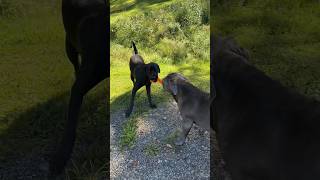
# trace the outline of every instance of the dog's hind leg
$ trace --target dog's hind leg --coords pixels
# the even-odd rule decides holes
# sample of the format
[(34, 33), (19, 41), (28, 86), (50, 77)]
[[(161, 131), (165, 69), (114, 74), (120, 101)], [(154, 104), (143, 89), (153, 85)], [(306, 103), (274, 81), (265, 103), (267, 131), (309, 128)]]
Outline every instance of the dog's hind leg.
[(129, 117), (133, 109), (134, 104), (134, 100), (136, 93), (142, 86), (140, 83), (135, 83), (133, 88), (132, 91), (130, 102), (130, 104), (127, 110), (126, 111), (125, 116), (128, 117)]
[(149, 106), (152, 108), (156, 108), (156, 105), (152, 103), (151, 96), (151, 83), (147, 83), (146, 85), (146, 89), (148, 98)]
[(132, 73), (131, 73), (130, 77), (134, 85), (134, 77)]
[(98, 64), (85, 61), (89, 63), (82, 65), (79, 71), (78, 77), (74, 83), (71, 90), (71, 97), (70, 97), (68, 113), (67, 117), (67, 121), (65, 129), (60, 146), (58, 146), (56, 153), (52, 158), (50, 164), (50, 169), (51, 177), (61, 173), (65, 166), (71, 155), (75, 140), (76, 134), (76, 130), (79, 113), (84, 95), (91, 89), (104, 79), (106, 78), (107, 74), (103, 68)]
[(66, 53), (70, 61), (73, 65), (74, 66), (75, 74), (76, 78), (77, 78), (79, 71), (80, 67), (79, 60), (79, 54), (75, 48), (73, 46), (68, 39), (68, 36), (67, 36), (65, 41)]

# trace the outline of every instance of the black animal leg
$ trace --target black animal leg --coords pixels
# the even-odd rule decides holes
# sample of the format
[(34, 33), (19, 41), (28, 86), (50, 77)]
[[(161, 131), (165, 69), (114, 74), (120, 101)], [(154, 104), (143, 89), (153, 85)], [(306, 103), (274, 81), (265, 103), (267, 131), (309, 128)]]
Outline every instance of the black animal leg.
[(75, 77), (77, 78), (80, 68), (79, 61), (79, 54), (69, 41), (67, 36), (65, 41), (66, 53), (71, 63), (73, 64), (75, 72)]
[(96, 72), (97, 68), (92, 65), (79, 71), (78, 77), (72, 87), (71, 91), (71, 95), (69, 103), (69, 107), (68, 111), (66, 127), (60, 145), (58, 148), (56, 153), (51, 160), (50, 165), (50, 171), (51, 177), (60, 174), (63, 170), (67, 162), (70, 158), (73, 148), (75, 140), (76, 134), (77, 123), (80, 109), (82, 104), (83, 96), (91, 89), (95, 86), (101, 81), (105, 78), (105, 73)]
[(146, 85), (146, 89), (148, 98), (149, 106), (152, 108), (156, 108), (156, 105), (152, 103), (151, 96), (151, 84), (150, 83)]

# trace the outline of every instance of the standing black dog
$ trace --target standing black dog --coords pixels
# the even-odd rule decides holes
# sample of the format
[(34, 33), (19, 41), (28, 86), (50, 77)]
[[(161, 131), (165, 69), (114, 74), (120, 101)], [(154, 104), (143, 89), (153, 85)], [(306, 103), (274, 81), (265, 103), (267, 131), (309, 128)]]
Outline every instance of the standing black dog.
[(228, 170), (234, 180), (320, 180), (320, 104), (319, 102), (301, 95), (284, 87), (278, 82), (273, 80), (247, 62), (248, 57), (246, 52), (236, 44), (233, 40), (214, 37), (211, 41), (213, 54), (211, 72), (211, 93), (216, 95), (211, 108), (213, 127), (216, 132), (219, 145)]
[[(76, 130), (79, 113), (83, 98), (86, 93), (100, 82), (109, 76), (109, 41), (108, 24), (109, 6), (105, 0), (62, 0), (62, 13), (64, 26), (66, 34), (66, 39), (65, 43), (67, 56), (72, 63), (75, 69), (76, 79), (72, 87), (65, 131), (63, 135), (61, 144), (57, 148), (57, 152), (52, 158), (50, 164), (50, 176), (54, 177), (62, 172), (72, 152), (76, 135)], [(79, 54), (81, 57), (81, 64), (79, 61)]]
[(156, 105), (153, 104), (151, 100), (151, 94), (150, 96), (151, 90), (151, 81), (156, 82), (157, 82), (158, 78), (158, 73), (160, 73), (160, 69), (158, 64), (152, 62), (147, 64), (145, 64), (143, 59), (139, 54), (138, 56), (138, 51), (136, 47), (134, 42), (132, 42), (132, 46), (134, 50), (134, 53), (130, 59), (129, 65), (130, 67), (131, 75), (131, 79), (133, 83), (134, 86), (132, 90), (132, 93), (129, 107), (126, 112), (126, 117), (129, 117), (132, 111), (134, 104), (134, 100), (136, 93), (141, 87), (145, 85), (147, 93), (149, 105), (152, 108), (156, 108)]
[(181, 115), (183, 119), (182, 128), (175, 142), (176, 145), (183, 145), (188, 134), (193, 124), (194, 123), (198, 125), (202, 128), (210, 132), (212, 130), (210, 127), (210, 95), (202, 91), (187, 81), (187, 79), (180, 74), (176, 73), (172, 73), (168, 75), (163, 79), (163, 88), (167, 91), (171, 93), (178, 105), (179, 110)]

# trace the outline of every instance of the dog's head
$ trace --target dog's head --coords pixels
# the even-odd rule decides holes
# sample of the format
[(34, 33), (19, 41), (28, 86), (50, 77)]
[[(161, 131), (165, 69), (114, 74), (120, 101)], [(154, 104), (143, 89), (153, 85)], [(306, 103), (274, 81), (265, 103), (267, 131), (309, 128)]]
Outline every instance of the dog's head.
[(171, 93), (172, 95), (176, 96), (178, 92), (178, 83), (184, 82), (188, 81), (185, 77), (178, 73), (171, 73), (167, 75), (163, 80), (163, 88), (167, 91)]
[(147, 64), (146, 65), (146, 73), (149, 79), (150, 80), (154, 82), (157, 82), (158, 77), (158, 73), (160, 73), (160, 69), (158, 64), (152, 62)]

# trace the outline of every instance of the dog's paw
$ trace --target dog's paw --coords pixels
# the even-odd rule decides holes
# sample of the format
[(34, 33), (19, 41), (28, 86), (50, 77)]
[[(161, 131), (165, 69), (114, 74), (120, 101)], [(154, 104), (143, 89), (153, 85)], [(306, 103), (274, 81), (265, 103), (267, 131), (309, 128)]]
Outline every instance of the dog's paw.
[(183, 137), (177, 137), (177, 138), (174, 143), (176, 144), (174, 145), (180, 146), (184, 144), (185, 142), (185, 138)]
[(154, 109), (155, 108), (156, 108), (158, 107), (154, 104), (151, 104), (150, 107)]

